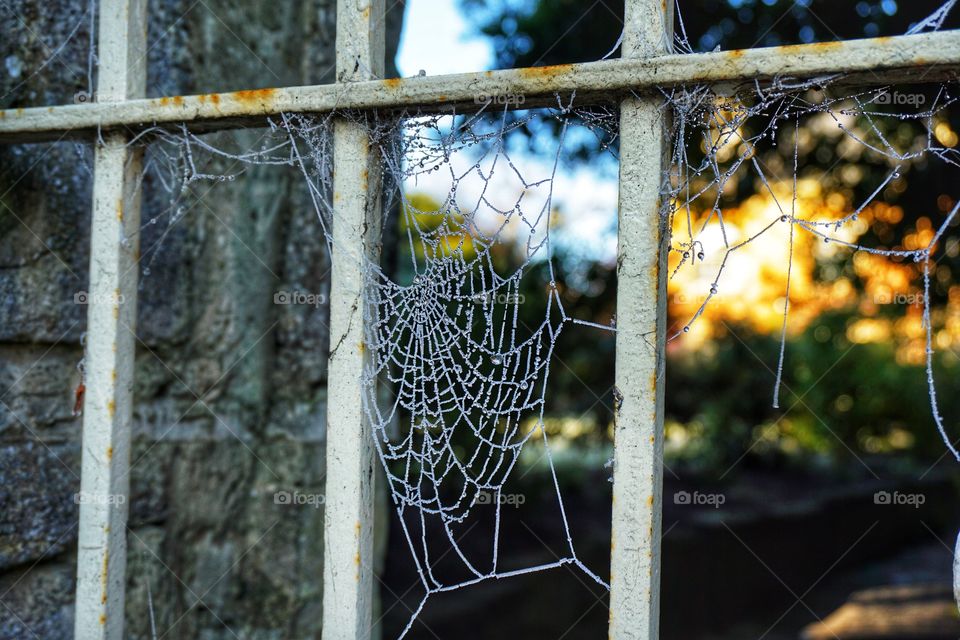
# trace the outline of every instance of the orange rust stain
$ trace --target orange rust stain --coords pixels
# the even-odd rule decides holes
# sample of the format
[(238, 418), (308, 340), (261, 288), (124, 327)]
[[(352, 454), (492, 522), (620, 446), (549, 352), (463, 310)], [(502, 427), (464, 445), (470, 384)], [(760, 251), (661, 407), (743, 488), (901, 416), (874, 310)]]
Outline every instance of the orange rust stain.
[(363, 9), (362, 13), (362, 17), (365, 19), (369, 19), (370, 13), (370, 7), (368, 6)]
[(248, 90), (237, 91), (230, 94), (237, 102), (244, 103), (262, 104), (271, 102), (278, 89), (270, 88), (266, 89)]
[(777, 50), (786, 53), (792, 53), (800, 51), (822, 51), (838, 49), (843, 47), (844, 43), (840, 41), (826, 41), (808, 44), (798, 45), (784, 45), (777, 47)]
[(521, 69), (520, 68), (519, 73), (522, 77), (529, 78), (551, 78), (568, 73), (572, 68), (573, 64), (561, 64), (559, 65), (554, 65)]
[(85, 386), (83, 382), (80, 382), (75, 390), (75, 402), (73, 412), (74, 416), (78, 416), (81, 415), (83, 407), (85, 392)]
[(176, 96), (172, 98), (174, 105), (183, 107), (184, 101), (184, 100), (182, 96)]
[[(109, 552), (107, 549), (104, 553), (101, 577), (101, 604), (105, 604), (107, 600), (107, 586), (108, 576), (109, 556)], [(105, 528), (105, 533), (109, 533), (109, 528)]]
[(648, 507), (652, 507), (654, 502), (654, 498), (653, 495), (649, 495), (647, 501), (647, 505)]
[(169, 104), (169, 100), (170, 101), (168, 97), (162, 97), (159, 102), (161, 106), (165, 106)]
[(359, 342), (358, 345), (358, 351), (360, 355), (364, 354), (365, 350), (365, 346), (364, 342)]
[(117, 200), (116, 208), (117, 220), (122, 222), (123, 218), (123, 202), (122, 198)]
[(112, 381), (115, 382), (116, 382), (117, 378), (117, 373), (115, 369), (113, 369), (111, 373)]
[(108, 413), (111, 418), (115, 415), (115, 403), (113, 400), (109, 400), (107, 404)]
[(113, 452), (113, 448), (112, 446), (107, 448), (106, 455), (107, 460), (111, 460), (112, 458)]
[(99, 622), (101, 626), (105, 625), (106, 621), (106, 614), (100, 614), (99, 618)]
[(738, 49), (734, 50), (731, 50), (724, 53), (731, 58), (738, 58), (743, 56), (746, 50), (742, 49)]
[(384, 87), (391, 89), (395, 89), (400, 86), (401, 82), (401, 78), (388, 78), (383, 81)]
[(201, 103), (205, 103), (207, 98), (206, 99), (206, 95), (202, 94), (198, 96), (198, 101)]
[(354, 562), (358, 567), (360, 564), (360, 556), (359, 552), (355, 554)]
[(220, 101), (220, 97), (218, 93), (214, 93), (209, 95), (211, 102), (215, 104), (216, 105), (218, 105)]
[(6, 116), (6, 112), (2, 110), (0, 110), (0, 119), (4, 119)]

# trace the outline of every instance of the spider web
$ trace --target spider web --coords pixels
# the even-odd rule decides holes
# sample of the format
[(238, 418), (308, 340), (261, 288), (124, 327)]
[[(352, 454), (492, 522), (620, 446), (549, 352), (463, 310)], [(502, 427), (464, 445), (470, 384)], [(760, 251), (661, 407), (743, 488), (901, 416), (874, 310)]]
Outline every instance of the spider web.
[[(565, 133), (572, 123), (584, 127), (580, 112), (557, 102), (559, 106), (506, 122), (502, 107), (488, 105), (468, 115), (409, 115), (381, 119), (375, 115), (339, 114), (365, 127), (381, 158), (389, 210), (399, 217), (384, 222), (384, 236), (393, 228), (405, 263), (389, 270), (372, 260), (364, 262), (364, 304), (365, 350), (371, 354), (360, 382), (365, 392), (364, 408), (402, 530), (426, 593), (401, 636), (406, 635), (430, 595), (453, 590), (488, 579), (503, 578), (566, 565), (576, 566), (603, 588), (609, 585), (577, 557), (544, 425), (549, 374), (554, 348), (565, 324), (572, 322), (611, 331), (612, 327), (570, 317), (564, 309), (551, 260), (550, 221), (554, 212), (553, 191)], [(173, 131), (151, 127), (132, 143), (150, 141), (145, 170), (170, 197), (165, 211), (145, 222), (140, 231), (164, 218), (171, 228), (188, 214), (191, 190), (196, 183), (234, 181), (251, 165), (287, 165), (301, 173), (330, 252), (334, 250), (332, 233), (338, 214), (332, 203), (332, 117), (286, 114), (272, 121), (256, 149), (234, 150), (222, 138), (216, 143), (183, 127)], [(500, 514), (510, 500), (503, 489), (531, 439), (542, 445), (553, 483), (557, 513), (564, 530), (567, 550), (553, 562), (518, 568), (501, 568)], [(508, 150), (509, 134), (543, 117), (555, 121), (562, 133), (551, 163), (521, 169)], [(494, 519), (494, 535), (483, 558), (472, 557), (459, 543), (464, 531), (479, 517)], [(443, 174), (450, 189), (437, 209), (421, 210), (413, 193), (419, 182)], [(545, 316), (533, 324), (521, 320), (521, 306), (532, 285), (547, 299)], [(606, 149), (615, 135), (609, 118), (594, 118), (589, 127)], [(449, 551), (464, 565), (461, 574), (436, 568)], [(217, 158), (239, 164), (241, 170), (224, 175), (216, 170)], [(142, 272), (147, 277), (160, 245), (146, 249)], [(428, 534), (437, 527), (443, 532), (441, 541)]]
[[(610, 332), (616, 329), (570, 316), (554, 276), (551, 236), (555, 188), (566, 136), (573, 124), (596, 136), (599, 150), (615, 154), (618, 110), (610, 106), (575, 107), (573, 96), (557, 97), (557, 107), (508, 117), (497, 104), (484, 104), (473, 113), (434, 115), (412, 112), (398, 115), (336, 113), (364, 126), (382, 161), (388, 212), (382, 231), (387, 241), (403, 248), (397, 268), (365, 261), (363, 313), (366, 347), (370, 354), (363, 374), (364, 410), (401, 528), (425, 594), (399, 637), (406, 635), (432, 595), (491, 580), (571, 565), (607, 589), (609, 585), (578, 558), (544, 423), (549, 406), (549, 374), (557, 341), (566, 325), (575, 323)], [(689, 332), (724, 286), (724, 275), (737, 252), (754, 242), (787, 242), (789, 261), (773, 406), (779, 405), (787, 343), (792, 266), (799, 234), (813, 234), (819, 241), (885, 258), (914, 261), (921, 271), (928, 388), (934, 421), (949, 451), (960, 460), (940, 413), (933, 374), (931, 272), (946, 231), (955, 223), (960, 203), (951, 208), (921, 246), (912, 249), (866, 245), (850, 230), (904, 170), (932, 160), (957, 168), (958, 150), (938, 142), (933, 130), (956, 100), (954, 83), (939, 84), (921, 110), (890, 109), (891, 87), (849, 89), (840, 75), (806, 80), (783, 78), (726, 89), (695, 85), (662, 89), (664, 123), (670, 123), (670, 158), (663, 176), (661, 213), (671, 230), (672, 279), (691, 268), (713, 270), (702, 303), (669, 337), (672, 341)], [(223, 158), (246, 165), (286, 165), (301, 173), (330, 251), (337, 213), (332, 203), (332, 117), (285, 114), (270, 121), (257, 149), (228, 150), (182, 127), (177, 130), (149, 128), (134, 143), (152, 142), (147, 164), (170, 197), (165, 216), (172, 227), (186, 215), (185, 200), (194, 182), (231, 181), (244, 171), (224, 175), (206, 167), (210, 158)], [(865, 201), (836, 217), (805, 209), (799, 196), (801, 131), (815, 118), (833, 123), (846, 143), (888, 163), (887, 177)], [(555, 561), (517, 568), (503, 561), (500, 521), (508, 482), (514, 475), (523, 449), (533, 441), (543, 447), (566, 547)], [(731, 232), (724, 217), (724, 196), (743, 173), (751, 173), (777, 206), (768, 222), (745, 236)], [(560, 136), (551, 161), (531, 170), (509, 144), (514, 131), (549, 120)], [(484, 517), (493, 517), (493, 535), (484, 554), (468, 551), (458, 541), (471, 524)], [(918, 122), (927, 128), (926, 143), (919, 147), (903, 144), (886, 133), (890, 122)], [(445, 180), (446, 194), (436, 207), (419, 208), (415, 192), (420, 182)], [(522, 296), (539, 287), (546, 302), (544, 315), (533, 323), (521, 313)], [(790, 147), (792, 161), (778, 167), (765, 166), (761, 150), (777, 145)], [(951, 0), (909, 32), (939, 29), (957, 1)], [(456, 572), (440, 560), (450, 551), (459, 560)], [(691, 51), (680, 22), (679, 51)], [(720, 230), (720, 244), (706, 238), (715, 224)]]
[[(406, 633), (431, 594), (453, 590), (478, 582), (573, 564), (602, 586), (608, 585), (577, 558), (543, 423), (551, 358), (564, 324), (572, 320), (564, 310), (551, 263), (549, 222), (559, 154), (573, 111), (561, 107), (543, 116), (557, 121), (561, 143), (547, 174), (532, 179), (522, 172), (505, 145), (510, 131), (526, 124), (533, 115), (505, 126), (480, 114), (463, 119), (411, 120), (387, 139), (398, 140), (399, 153), (384, 156), (405, 158), (405, 163), (388, 163), (403, 202), (400, 241), (409, 245), (411, 281), (404, 286), (376, 267), (370, 269), (367, 282), (374, 293), (364, 315), (374, 353), (364, 378), (367, 413), (400, 522), (426, 593), (401, 636)], [(543, 442), (568, 551), (552, 563), (505, 571), (500, 568), (500, 525), (505, 485), (518, 462), (523, 446), (533, 437)], [(474, 518), (478, 505), (492, 505), (495, 523), (489, 558), (470, 558), (457, 542), (464, 528)], [(544, 290), (547, 302), (545, 317), (532, 327), (520, 319), (523, 280), (539, 277), (531, 271), (544, 261), (551, 277)], [(404, 186), (432, 172), (444, 172), (451, 186), (438, 211), (422, 211), (413, 206)], [(438, 521), (450, 547), (464, 564), (465, 577), (442, 577), (433, 567), (436, 543), (428, 540), (428, 518)], [(393, 398), (382, 407), (376, 392), (378, 380), (385, 380)], [(390, 428), (398, 415), (409, 416), (409, 428), (394, 437)], [(519, 255), (518, 265), (505, 266), (497, 254), (502, 248)], [(508, 177), (499, 189), (486, 189), (501, 172)], [(484, 185), (472, 196), (459, 193), (470, 185)]]
[[(797, 233), (810, 233), (822, 242), (877, 256), (917, 262), (922, 276), (922, 324), (925, 334), (925, 365), (933, 419), (947, 449), (959, 461), (960, 453), (947, 433), (937, 400), (933, 366), (933, 330), (931, 320), (931, 270), (939, 259), (934, 257), (948, 229), (956, 224), (960, 201), (953, 205), (922, 245), (914, 248), (884, 248), (854, 241), (863, 232), (854, 229), (863, 213), (884, 200), (884, 192), (910, 168), (940, 161), (945, 168), (960, 168), (960, 150), (939, 142), (934, 132), (938, 123), (947, 121), (948, 110), (957, 102), (956, 83), (931, 85), (883, 86), (851, 91), (843, 87), (841, 74), (798, 82), (788, 78), (777, 78), (766, 87), (756, 83), (723, 93), (710, 86), (685, 86), (663, 91), (667, 110), (673, 123), (671, 160), (664, 176), (661, 213), (674, 231), (669, 250), (677, 257), (671, 278), (684, 269), (699, 269), (701, 274), (712, 269), (713, 275), (696, 311), (666, 338), (670, 342), (690, 331), (722, 289), (724, 274), (733, 255), (753, 242), (787, 241), (788, 267), (783, 299), (783, 319), (772, 404), (775, 409), (780, 406), (789, 317), (791, 279)], [(886, 165), (886, 175), (873, 192), (851, 211), (829, 216), (800, 206), (799, 183), (800, 132), (818, 118), (817, 126), (833, 128), (841, 135), (835, 146), (855, 147), (875, 163)], [(722, 201), (728, 190), (735, 190), (744, 173), (752, 173), (761, 192), (768, 194), (776, 209), (762, 226), (745, 235), (728, 232)], [(782, 167), (765, 166), (761, 150), (781, 144), (791, 147), (792, 163)], [(919, 123), (927, 130), (923, 145), (899, 139), (890, 123)], [(956, 2), (952, 1), (911, 29), (909, 33), (938, 28)], [(704, 248), (713, 225), (719, 228), (723, 242), (709, 258)], [(698, 146), (705, 150), (700, 160), (691, 160), (690, 151)], [(899, 99), (920, 104), (912, 109), (895, 106)], [(736, 150), (722, 156), (724, 148)], [(907, 247), (902, 238), (898, 247)]]

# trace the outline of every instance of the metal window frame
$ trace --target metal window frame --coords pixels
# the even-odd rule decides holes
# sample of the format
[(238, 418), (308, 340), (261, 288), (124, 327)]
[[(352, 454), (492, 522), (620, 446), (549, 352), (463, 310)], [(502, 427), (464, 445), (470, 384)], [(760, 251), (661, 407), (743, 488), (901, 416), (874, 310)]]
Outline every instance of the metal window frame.
[[(479, 96), (524, 95), (523, 108), (553, 104), (556, 95), (577, 92), (579, 102), (620, 101), (621, 127), (614, 491), (609, 638), (650, 640), (658, 637), (663, 414), (665, 291), (668, 232), (658, 214), (664, 136), (662, 117), (653, 88), (694, 82), (720, 84), (844, 74), (844, 83), (871, 84), (960, 79), (960, 31), (684, 55), (672, 54), (672, 1), (626, 0), (623, 58), (581, 64), (384, 80), (384, 0), (338, 0), (337, 83), (151, 99), (143, 98), (145, 78), (146, 0), (101, 0), (99, 31), (100, 63), (97, 102), (0, 111), (0, 143), (37, 142), (75, 138), (101, 142), (96, 148), (86, 357), (87, 395), (83, 426), (80, 520), (75, 634), (78, 639), (119, 640), (123, 635), (130, 431), (135, 348), (133, 329), (136, 318), (139, 154), (126, 144), (137, 130), (152, 126), (186, 126), (197, 132), (244, 127), (286, 112), (328, 113), (348, 109), (454, 111), (464, 106), (476, 110)], [(327, 450), (328, 468), (324, 563), (324, 640), (369, 639), (372, 630), (374, 460), (357, 381), (364, 362), (360, 257), (377, 255), (379, 239), (372, 235), (380, 203), (376, 156), (361, 127), (341, 119), (334, 126), (334, 247), (332, 259), (331, 344)]]

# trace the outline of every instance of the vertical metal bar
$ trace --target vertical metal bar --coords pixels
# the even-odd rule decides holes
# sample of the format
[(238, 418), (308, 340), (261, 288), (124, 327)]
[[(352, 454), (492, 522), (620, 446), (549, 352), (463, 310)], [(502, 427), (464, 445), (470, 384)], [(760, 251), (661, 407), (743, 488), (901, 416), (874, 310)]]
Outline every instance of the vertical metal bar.
[[(324, 540), (323, 640), (362, 640), (371, 636), (373, 585), (373, 546), (374, 456), (370, 424), (364, 415), (361, 379), (364, 365), (364, 261), (378, 256), (380, 165), (366, 128), (354, 121), (338, 117), (334, 124), (334, 206), (330, 317), (330, 353), (328, 371), (327, 469)], [(384, 34), (385, 0), (339, 0), (337, 18), (337, 78), (339, 82), (368, 80), (383, 76), (385, 38)]]
[[(659, 637), (660, 542), (661, 533), (664, 367), (667, 262), (669, 231), (659, 212), (665, 139), (661, 101), (652, 96), (626, 98), (621, 104), (617, 300), (615, 444), (611, 558), (609, 637), (613, 640), (639, 639), (652, 640)], [(665, 54), (672, 48), (672, 0), (626, 0), (622, 57), (639, 58)]]
[[(107, 133), (95, 151), (88, 315), (85, 361), (86, 385), (82, 440), (82, 462), (75, 627), (75, 638), (117, 640), (123, 638), (130, 444), (135, 341), (132, 331), (136, 320), (138, 237), (140, 210), (139, 178), (142, 153), (127, 148), (128, 138), (121, 132)], [(117, 102), (145, 95), (146, 0), (102, 0), (100, 4), (97, 101)]]

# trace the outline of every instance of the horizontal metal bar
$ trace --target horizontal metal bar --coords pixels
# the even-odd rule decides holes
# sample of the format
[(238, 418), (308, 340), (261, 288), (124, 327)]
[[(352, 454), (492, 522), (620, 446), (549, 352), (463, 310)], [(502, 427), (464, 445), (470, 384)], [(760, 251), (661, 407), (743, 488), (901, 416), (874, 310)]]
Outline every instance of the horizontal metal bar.
[(268, 89), (126, 101), (121, 103), (104, 102), (0, 111), (0, 142), (49, 140), (68, 135), (88, 135), (97, 129), (186, 123), (195, 131), (229, 129), (263, 121), (263, 117), (286, 112), (327, 112), (350, 109), (400, 109), (413, 106), (432, 112), (467, 105), (475, 107), (493, 96), (493, 107), (524, 108), (554, 103), (554, 95), (577, 92), (580, 104), (615, 98), (633, 90), (695, 82), (714, 83), (771, 79), (777, 77), (806, 78), (843, 72), (844, 82), (863, 84), (940, 81), (960, 78), (960, 30), (914, 35), (682, 55), (675, 54), (643, 59), (616, 59), (576, 64), (459, 74)]

